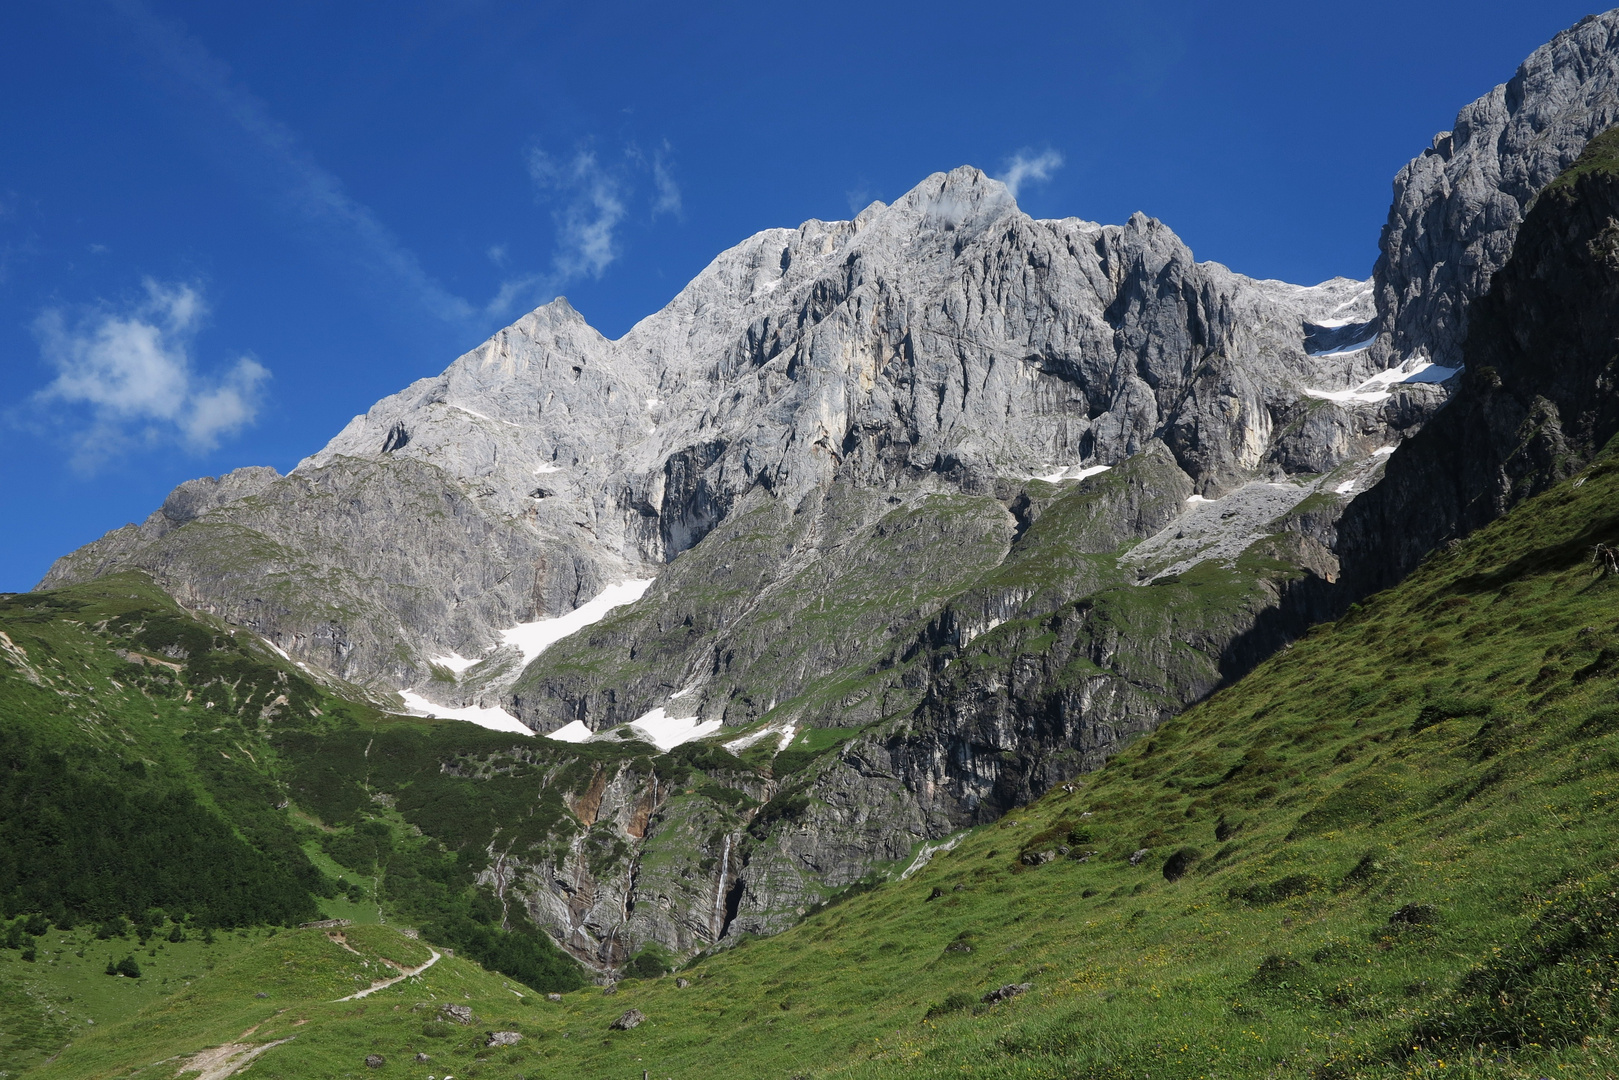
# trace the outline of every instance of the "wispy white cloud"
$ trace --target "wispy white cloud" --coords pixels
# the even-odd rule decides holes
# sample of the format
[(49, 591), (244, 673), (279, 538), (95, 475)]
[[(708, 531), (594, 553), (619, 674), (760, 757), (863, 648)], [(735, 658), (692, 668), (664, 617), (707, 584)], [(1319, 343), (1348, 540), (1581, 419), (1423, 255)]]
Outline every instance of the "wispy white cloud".
[[(649, 158), (632, 143), (617, 157), (603, 160), (591, 145), (583, 145), (567, 155), (557, 156), (533, 146), (526, 155), (527, 169), (535, 187), (537, 202), (550, 206), (557, 233), (549, 270), (515, 276), (504, 283), (485, 309), (492, 315), (503, 315), (519, 304), (534, 304), (552, 298), (573, 281), (599, 279), (621, 254), (620, 229), (630, 217), (632, 204), (644, 207), (647, 222), (667, 213), (678, 217), (682, 209), (681, 191), (669, 165), (670, 148), (667, 142)], [(650, 174), (653, 194), (649, 202), (637, 200), (637, 185)]]
[(562, 162), (535, 147), (528, 154), (529, 173), (539, 191), (559, 202), (555, 215), (558, 231), (553, 266), (557, 276), (564, 281), (586, 276), (598, 279), (617, 254), (614, 231), (626, 214), (622, 179), (601, 166), (593, 150), (581, 149)]
[(652, 162), (652, 173), (656, 197), (652, 207), (651, 216), (655, 218), (666, 213), (679, 218), (682, 212), (682, 193), (671, 173), (666, 159), (669, 149), (669, 145), (666, 140), (662, 149), (654, 155)]
[[(271, 184), (281, 203), (310, 226), (318, 240), (363, 269), (379, 292), (404, 298), (415, 308), (447, 322), (482, 326), (489, 318), (507, 316), (516, 302), (537, 303), (551, 298), (566, 282), (582, 277), (599, 277), (619, 253), (615, 231), (627, 214), (631, 173), (649, 167), (631, 146), (625, 159), (635, 166), (604, 168), (589, 149), (557, 162), (534, 150), (528, 158), (529, 171), (548, 199), (556, 202), (557, 246), (548, 271), (519, 274), (503, 283), (488, 304), (475, 304), (447, 290), (426, 271), (417, 256), (365, 206), (348, 193), (340, 179), (316, 161), (296, 133), (272, 115), (267, 105), (235, 79), (229, 68), (181, 25), (156, 15), (142, 0), (108, 0), (126, 19), (133, 37), (170, 77), (178, 81), (244, 136), (252, 152), (254, 180)], [(680, 192), (668, 167), (668, 143), (650, 162), (654, 191), (651, 217), (680, 212)], [(492, 263), (504, 267), (509, 252), (501, 244), (487, 251)]]
[(135, 446), (175, 441), (195, 451), (205, 451), (255, 421), (262, 386), (271, 372), (246, 356), (207, 376), (196, 371), (189, 350), (207, 310), (198, 288), (187, 284), (163, 284), (148, 278), (143, 297), (119, 310), (103, 303), (71, 321), (61, 308), (46, 309), (33, 324), (45, 360), (56, 372), (55, 380), (34, 395), (36, 406), (68, 413), (55, 417), (75, 432), (74, 466), (90, 472), (106, 458)]
[(1060, 153), (1049, 149), (1037, 154), (1031, 150), (1026, 149), (1018, 151), (1007, 163), (1003, 174), (995, 178), (1005, 184), (1014, 198), (1018, 196), (1021, 186), (1028, 181), (1045, 181), (1063, 165), (1064, 159)]
[(138, 41), (160, 64), (163, 70), (203, 98), (249, 139), (286, 207), (318, 230), (318, 234), (374, 277), (387, 291), (408, 297), (414, 305), (447, 322), (464, 322), (477, 313), (476, 307), (443, 288), (424, 270), (416, 256), (366, 207), (348, 194), (339, 178), (317, 163), (294, 131), (273, 117), (265, 103), (235, 81), (228, 67), (214, 57), (199, 40), (177, 24), (161, 18), (138, 0), (110, 0), (124, 16)]

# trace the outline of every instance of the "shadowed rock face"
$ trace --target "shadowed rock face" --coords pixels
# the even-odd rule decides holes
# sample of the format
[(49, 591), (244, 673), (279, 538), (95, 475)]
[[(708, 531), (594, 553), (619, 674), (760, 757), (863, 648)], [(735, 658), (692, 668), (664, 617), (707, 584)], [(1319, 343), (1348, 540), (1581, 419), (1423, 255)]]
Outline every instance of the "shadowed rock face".
[(1445, 367), (1459, 367), (1469, 327), (1468, 302), (1485, 291), (1512, 251), (1517, 231), (1536, 194), (1575, 161), (1589, 139), (1619, 121), (1619, 10), (1588, 17), (1533, 53), (1509, 80), (1459, 112), (1453, 130), (1436, 135), (1431, 148), (1400, 170), (1375, 272), (1376, 300), (1382, 332), (1377, 348), (1379, 359), (1386, 363), (1425, 352)]
[(1608, 132), (1592, 142), (1571, 170), (1542, 193), (1523, 224), (1510, 260), (1495, 276), (1491, 292), (1474, 303), (1466, 351), (1468, 370), (1452, 402), (1392, 457), (1383, 482), (1351, 503), (1338, 527), (1347, 589), (1356, 597), (1398, 582), (1432, 549), (1485, 525), (1517, 504), (1582, 469), (1619, 430), (1619, 236), (1619, 132)]

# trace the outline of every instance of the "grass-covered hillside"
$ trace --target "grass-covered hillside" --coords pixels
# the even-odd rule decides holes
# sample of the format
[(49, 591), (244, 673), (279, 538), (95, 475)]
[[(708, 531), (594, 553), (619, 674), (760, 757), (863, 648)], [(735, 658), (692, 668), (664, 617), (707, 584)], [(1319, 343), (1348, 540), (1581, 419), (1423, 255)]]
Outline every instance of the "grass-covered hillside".
[[(610, 998), (587, 989), (541, 1017), (534, 1034), (559, 1051), (537, 1075), (706, 1075), (879, 1077), (1602, 1076), (1612, 1073), (1619, 880), (1612, 875), (1619, 775), (1619, 580), (1591, 562), (1593, 544), (1619, 541), (1619, 463), (1609, 457), (1455, 548), (1436, 554), (1405, 584), (1317, 631), (1081, 782), (970, 836), (918, 874), (814, 915), (795, 930), (695, 963), (683, 989), (671, 978), (629, 986)], [(608, 1021), (633, 1006), (650, 1019), (630, 1034), (607, 1033)], [(1029, 991), (997, 1005), (982, 1001), (991, 989), (1027, 982)]]
[[(774, 1077), (1554, 1077), (1613, 1075), (1619, 912), (1614, 841), (1619, 782), (1619, 581), (1590, 558), (1594, 544), (1619, 541), (1619, 460), (1609, 457), (1424, 565), (1410, 580), (1304, 639), (1068, 789), (967, 836), (917, 873), (811, 914), (798, 928), (699, 959), (677, 974), (578, 990), (556, 1002), (468, 985), (477, 1020), (468, 1028), (435, 1019), (445, 993), (433, 971), (354, 1004), (283, 1006), (276, 998), (312, 1003), (339, 987), (290, 980), (260, 1000), (246, 992), (276, 966), (299, 970), (286, 936), (253, 942), (228, 978), (211, 974), (184, 991), (210, 1004), (181, 1010), (175, 997), (155, 999), (134, 1020), (99, 1028), (40, 1076), (124, 1075), (225, 1041), (260, 1046), (300, 1019), (308, 1033), (263, 1053), (254, 1075), (311, 1077), (359, 1074), (365, 1053), (383, 1056), (375, 1075), (545, 1076)], [(486, 1031), (512, 1029), (525, 1037), (516, 1045), (488, 1048)], [(630, 1008), (647, 1018), (629, 1031), (609, 1029)], [(992, 1004), (986, 993), (1020, 983), (1027, 989)]]
[[(0, 963), (7, 964), (0, 1015), (0, 1072), (12, 1074), (57, 1050), (64, 1032), (116, 1020), (124, 1008), (172, 987), (169, 958), (236, 939), (227, 930), (290, 926), (327, 917), (404, 923), (538, 992), (583, 986), (587, 974), (526, 919), (507, 919), (493, 896), (476, 885), (495, 832), (570, 835), (578, 826), (563, 804), (572, 787), (585, 787), (599, 766), (631, 758), (647, 746), (573, 747), (491, 732), (468, 724), (397, 717), (363, 703), (358, 691), (308, 674), (247, 632), (191, 616), (139, 574), (124, 574), (65, 590), (0, 597)], [(140, 966), (139, 990), (108, 990), (119, 977), (102, 973), (109, 958)], [(484, 772), (455, 766), (520, 754), (530, 763)]]

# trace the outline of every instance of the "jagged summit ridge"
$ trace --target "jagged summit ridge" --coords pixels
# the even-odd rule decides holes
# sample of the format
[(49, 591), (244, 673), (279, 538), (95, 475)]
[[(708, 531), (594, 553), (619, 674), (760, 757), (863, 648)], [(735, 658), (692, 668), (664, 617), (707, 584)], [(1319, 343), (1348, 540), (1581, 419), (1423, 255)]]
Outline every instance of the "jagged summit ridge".
[[(751, 490), (793, 502), (838, 480), (868, 488), (991, 491), (998, 482), (1076, 465), (1112, 465), (1162, 440), (1202, 493), (1215, 495), (1258, 476), (1322, 471), (1378, 448), (1414, 426), (1438, 398), (1431, 388), (1408, 387), (1386, 400), (1311, 404), (1310, 389), (1352, 387), (1374, 372), (1365, 350), (1335, 348), (1373, 318), (1369, 286), (1340, 278), (1311, 288), (1253, 280), (1195, 258), (1168, 227), (1139, 213), (1122, 225), (1028, 218), (1001, 183), (966, 167), (931, 176), (891, 205), (874, 204), (854, 219), (764, 231), (721, 254), (666, 306), (611, 342), (561, 299), (534, 311), (431, 377), (379, 402), (298, 467), (280, 491), (256, 496), (283, 506), (276, 520), (243, 505), (230, 512), (324, 576), (361, 570), (370, 582), (349, 603), (302, 596), (289, 573), (279, 603), (245, 599), (180, 554), (157, 556), (127, 537), (66, 558), (46, 581), (55, 585), (130, 560), (157, 570), (200, 606), (253, 625), (287, 648), (353, 677), (399, 686), (422, 682), (427, 655), (485, 653), (502, 627), (572, 609), (612, 582), (647, 575), (700, 541)], [(379, 476), (406, 473), (411, 496), (345, 515), (342, 527), (290, 495), (288, 485), (331, 490), (365, 479), (375, 503)], [(453, 506), (431, 512), (432, 489), (449, 493)], [(385, 559), (373, 550), (378, 535), (389, 537)], [(406, 502), (418, 516), (399, 528)]]

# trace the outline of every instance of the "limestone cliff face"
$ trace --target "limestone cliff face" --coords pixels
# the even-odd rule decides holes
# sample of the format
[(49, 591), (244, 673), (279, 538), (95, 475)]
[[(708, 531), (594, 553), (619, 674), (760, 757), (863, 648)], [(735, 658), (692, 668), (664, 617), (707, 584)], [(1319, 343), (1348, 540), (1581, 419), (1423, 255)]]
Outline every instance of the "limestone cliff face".
[(1510, 80), (1461, 110), (1451, 131), (1437, 134), (1430, 148), (1400, 170), (1374, 276), (1381, 335), (1376, 352), (1383, 362), (1425, 353), (1444, 367), (1459, 367), (1469, 327), (1468, 302), (1486, 291), (1493, 274), (1506, 263), (1519, 228), (1537, 193), (1574, 162), (1589, 139), (1619, 121), (1619, 10), (1588, 17), (1533, 53)]
[(1609, 131), (1592, 142), (1571, 170), (1543, 192), (1523, 223), (1511, 258), (1495, 276), (1491, 291), (1475, 303), (1465, 352), (1469, 369), (1454, 399), (1423, 432), (1391, 457), (1384, 483), (1353, 501), (1338, 528), (1348, 587), (1358, 596), (1394, 583), (1411, 570), (1426, 553), (1501, 516), (1514, 505), (1584, 468), (1619, 430), (1619, 240), (1619, 133)]
[[(1253, 477), (1329, 469), (1413, 429), (1425, 411), (1308, 398), (1307, 389), (1339, 390), (1372, 374), (1364, 351), (1318, 356), (1323, 338), (1373, 317), (1369, 286), (1341, 279), (1311, 288), (1252, 281), (1194, 257), (1167, 227), (1139, 215), (1121, 226), (1028, 219), (998, 182), (966, 168), (931, 177), (889, 208), (876, 203), (854, 220), (764, 232), (723, 254), (668, 305), (615, 342), (602, 337), (562, 300), (534, 312), (431, 378), (377, 404), (285, 479), (252, 478), (249, 498), (213, 503), (184, 530), (119, 532), (63, 559), (44, 584), (63, 584), (121, 565), (143, 565), (191, 603), (254, 627), (291, 652), (357, 680), (395, 688), (425, 681), (428, 655), (483, 655), (506, 625), (567, 611), (612, 581), (655, 574), (753, 497), (792, 507), (837, 483), (906, 495), (923, 489), (983, 494), (1071, 465), (1114, 465), (1159, 439), (1203, 494), (1217, 495)], [(239, 551), (231, 581), (215, 568), (221, 543)], [(276, 580), (276, 590), (244, 589), (243, 578)], [(1410, 387), (1407, 395), (1434, 404), (1434, 388)]]

